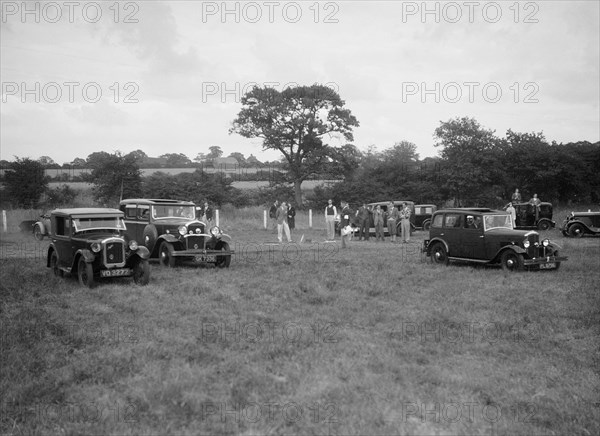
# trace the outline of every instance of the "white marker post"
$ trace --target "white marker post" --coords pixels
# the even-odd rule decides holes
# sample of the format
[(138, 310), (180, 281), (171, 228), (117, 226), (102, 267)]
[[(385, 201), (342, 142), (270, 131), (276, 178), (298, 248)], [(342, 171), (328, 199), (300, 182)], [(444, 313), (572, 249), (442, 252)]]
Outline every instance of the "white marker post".
[(263, 213), (263, 219), (264, 225), (264, 229), (267, 230), (267, 224), (268, 226), (267, 219), (267, 210), (264, 210)]
[(309, 209), (309, 229), (312, 229), (312, 209)]
[(219, 227), (219, 218), (220, 214), (218, 213), (220, 212), (217, 208), (215, 211), (215, 222), (217, 227)]
[(7, 233), (7, 218), (6, 211), (4, 210), (2, 210), (2, 224), (3, 232), (6, 233)]

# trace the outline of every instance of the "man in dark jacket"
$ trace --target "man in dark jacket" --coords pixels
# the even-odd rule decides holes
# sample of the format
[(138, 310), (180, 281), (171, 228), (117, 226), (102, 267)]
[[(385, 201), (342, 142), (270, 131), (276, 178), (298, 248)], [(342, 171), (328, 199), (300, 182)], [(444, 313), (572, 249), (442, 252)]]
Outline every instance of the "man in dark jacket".
[(365, 202), (357, 212), (357, 216), (359, 228), (359, 240), (363, 239), (367, 242), (369, 240), (370, 220), (370, 212)]
[(272, 224), (272, 229), (273, 233), (276, 233), (277, 229), (277, 216), (278, 204), (279, 206), (278, 200), (275, 200), (269, 211), (269, 216), (271, 220)]

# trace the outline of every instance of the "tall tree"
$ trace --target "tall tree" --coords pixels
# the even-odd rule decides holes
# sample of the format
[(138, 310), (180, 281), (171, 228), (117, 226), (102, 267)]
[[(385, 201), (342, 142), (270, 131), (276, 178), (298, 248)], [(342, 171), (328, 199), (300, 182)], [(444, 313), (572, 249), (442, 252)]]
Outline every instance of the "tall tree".
[(35, 208), (39, 205), (41, 195), (47, 190), (49, 178), (45, 176), (44, 167), (40, 162), (27, 158), (21, 158), (16, 157), (14, 162), (10, 162), (8, 171), (5, 174), (6, 196), (13, 206), (25, 208)]
[(274, 88), (264, 87), (255, 87), (241, 98), (242, 108), (232, 125), (229, 133), (237, 133), (246, 138), (262, 138), (263, 148), (277, 150), (283, 154), (288, 170), (287, 176), (289, 181), (293, 183), (296, 204), (302, 205), (301, 183), (312, 175), (320, 173), (332, 154), (332, 147), (323, 140), (336, 135), (347, 141), (353, 141), (352, 129), (359, 126), (357, 119), (344, 107), (345, 103), (335, 91), (328, 87), (319, 85), (285, 88), (281, 93)]
[(88, 164), (92, 171), (89, 179), (94, 185), (92, 189), (95, 199), (101, 203), (107, 205), (116, 206), (118, 202), (121, 198), (133, 198), (141, 195), (141, 172), (134, 156), (130, 154), (124, 156), (118, 151), (112, 154), (105, 152), (100, 152), (92, 153), (88, 158)]
[(166, 159), (166, 166), (171, 168), (184, 167), (190, 166), (192, 162), (184, 153), (167, 153), (169, 154), (164, 154), (158, 157)]
[(434, 145), (441, 148), (440, 155), (443, 161), (441, 168), (441, 175), (448, 190), (448, 195), (453, 198), (458, 205), (472, 205), (480, 203), (486, 203), (500, 194), (502, 190), (501, 184), (500, 159), (500, 140), (494, 135), (494, 131), (483, 128), (474, 118), (463, 117), (450, 120), (442, 123), (435, 131), (437, 141)]
[(218, 158), (222, 156), (223, 152), (219, 146), (213, 146), (209, 147), (209, 152), (206, 157), (209, 159), (213, 159)]

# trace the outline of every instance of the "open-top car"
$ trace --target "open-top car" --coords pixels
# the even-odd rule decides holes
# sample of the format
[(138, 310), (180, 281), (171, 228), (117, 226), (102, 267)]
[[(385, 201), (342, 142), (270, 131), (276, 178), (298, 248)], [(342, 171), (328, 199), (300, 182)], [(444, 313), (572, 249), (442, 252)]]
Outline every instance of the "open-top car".
[(559, 246), (546, 239), (540, 240), (539, 233), (535, 231), (515, 230), (510, 213), (483, 208), (457, 208), (441, 210), (434, 213), (430, 229), (429, 239), (425, 240), (423, 249), (433, 262), (447, 265), (449, 261), (462, 261), (486, 264), (500, 264), (505, 270), (520, 270), (524, 268), (549, 269), (558, 269), (561, 262), (566, 261), (566, 257), (559, 256)]
[(162, 265), (172, 267), (176, 265), (178, 259), (195, 261), (196, 263), (213, 264), (218, 267), (229, 267), (234, 251), (229, 248), (230, 236), (225, 234), (216, 225), (208, 228), (206, 224), (196, 218), (196, 208), (193, 202), (164, 199), (127, 199), (120, 202), (120, 209), (125, 215), (125, 222), (127, 226), (127, 235), (137, 240), (149, 250), (151, 258), (157, 258)]
[(532, 229), (547, 230), (555, 227), (556, 223), (552, 220), (553, 214), (553, 208), (551, 203), (547, 202), (542, 202), (537, 206), (531, 203), (513, 203), (516, 213), (516, 218), (515, 229)]
[(600, 235), (600, 212), (593, 212), (590, 211), (586, 212), (571, 212), (565, 219), (561, 225), (560, 230), (564, 236), (579, 238), (586, 234), (593, 235)]
[(136, 284), (147, 285), (150, 277), (149, 252), (145, 247), (139, 246), (136, 240), (124, 236), (126, 228), (123, 218), (123, 213), (117, 209), (95, 208), (54, 209), (50, 215), (51, 224), (50, 243), (47, 254), (47, 266), (51, 268), (56, 276), (62, 276), (66, 273), (76, 274), (82, 286), (93, 287), (99, 278), (127, 277), (132, 276)]

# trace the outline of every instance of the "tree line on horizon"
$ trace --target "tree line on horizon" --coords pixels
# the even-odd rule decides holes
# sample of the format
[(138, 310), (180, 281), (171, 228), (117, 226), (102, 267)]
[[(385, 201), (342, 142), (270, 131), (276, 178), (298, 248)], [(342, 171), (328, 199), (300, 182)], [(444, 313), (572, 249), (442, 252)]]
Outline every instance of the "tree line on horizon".
[[(312, 85), (278, 90), (267, 87), (255, 87), (240, 98), (241, 107), (228, 133), (262, 140), (263, 149), (281, 152), (280, 170), (273, 178), (269, 172), (270, 187), (242, 192), (231, 185), (233, 180), (224, 173), (208, 174), (200, 167), (191, 173), (169, 174), (160, 171), (143, 178), (140, 169), (150, 159), (141, 149), (127, 154), (100, 152), (91, 153), (84, 162), (91, 173), (83, 175), (84, 180), (93, 183), (94, 200), (103, 205), (115, 204), (115, 199), (141, 196), (185, 199), (240, 206), (269, 203), (275, 199), (292, 201), (299, 207), (325, 204), (327, 199), (357, 203), (395, 199), (409, 199), (422, 203), (499, 207), (506, 203), (514, 189), (520, 189), (526, 199), (536, 193), (545, 202), (600, 204), (600, 142), (581, 141), (565, 144), (547, 141), (542, 132), (521, 133), (510, 130), (502, 137), (473, 118), (459, 117), (440, 123), (434, 132), (434, 146), (439, 148), (439, 156), (420, 159), (416, 145), (405, 140), (381, 151), (374, 145), (362, 153), (353, 143), (353, 129), (360, 125), (338, 93), (326, 86)], [(3, 177), (5, 198), (20, 207), (39, 203), (41, 194), (48, 190), (44, 169), (50, 163), (16, 158), (15, 162), (6, 162), (8, 168)], [(339, 182), (315, 188), (309, 195), (302, 192), (302, 182), (316, 177)], [(192, 162), (183, 154), (172, 153), (163, 155), (165, 165), (184, 166)], [(208, 154), (198, 153), (196, 164), (220, 157), (223, 151), (214, 145)], [(240, 153), (231, 153), (242, 164), (257, 164)], [(339, 146), (331, 145), (331, 138), (337, 138)], [(76, 159), (71, 164), (84, 164)]]

